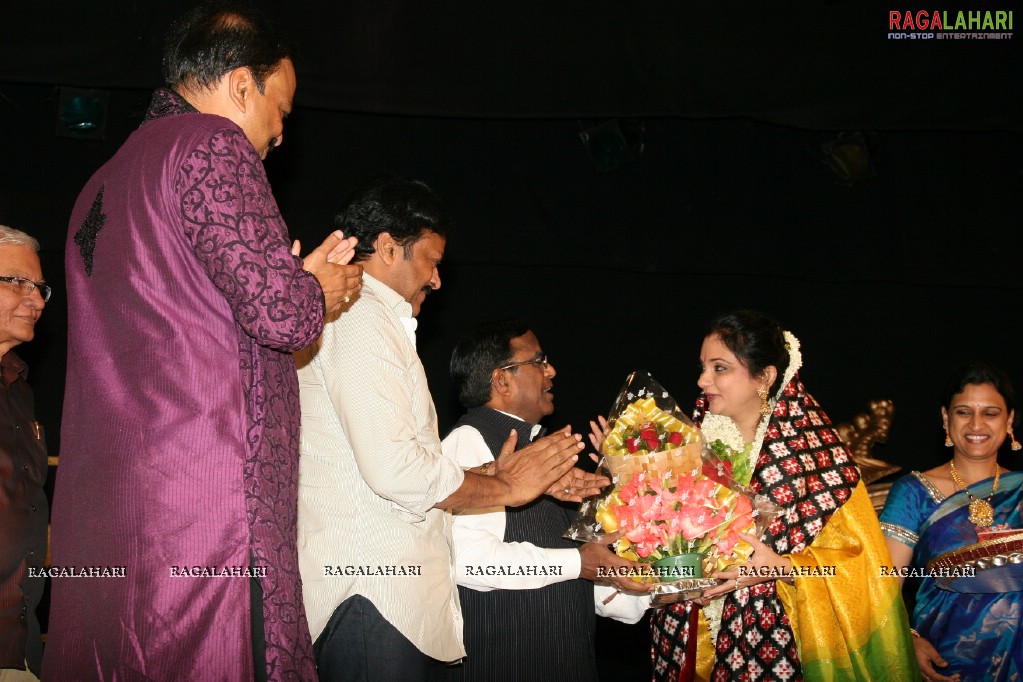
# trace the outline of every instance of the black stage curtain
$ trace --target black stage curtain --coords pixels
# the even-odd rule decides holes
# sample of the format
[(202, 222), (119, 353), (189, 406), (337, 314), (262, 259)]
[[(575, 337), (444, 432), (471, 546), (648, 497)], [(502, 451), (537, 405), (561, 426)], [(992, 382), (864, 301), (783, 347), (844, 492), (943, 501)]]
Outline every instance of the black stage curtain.
[[(526, 118), (609, 116), (745, 117), (808, 129), (1020, 129), (1020, 40), (944, 40), (890, 39), (889, 12), (934, 11), (932, 6), (838, 0), (807, 3), (592, 1), (491, 3), (463, 0), (428, 3), (365, 0), (345, 2), (254, 2), (278, 17), (298, 43), (299, 105), (341, 111), (423, 116)], [(164, 27), (193, 2), (146, 3), (129, 0), (77, 3), (61, 2), (8, 3), (0, 27), (0, 81), (112, 88), (149, 88), (159, 83), (159, 49)], [(1010, 4), (940, 6), (947, 20), (962, 10), (1011, 11)]]
[[(897, 408), (891, 442), (876, 454), (909, 466), (931, 466), (943, 457), (937, 399), (945, 376), (958, 364), (975, 356), (1003, 364), (1023, 386), (1023, 361), (1018, 352), (1021, 241), (1016, 204), (1021, 182), (1019, 134), (993, 131), (891, 131), (869, 135), (877, 177), (849, 187), (840, 183), (814, 152), (833, 132), (806, 131), (743, 119), (698, 120), (674, 118), (645, 119), (645, 153), (634, 163), (599, 173), (577, 136), (598, 119), (499, 120), (382, 116), (299, 108), (286, 124), (285, 143), (266, 163), (290, 231), (310, 249), (331, 227), (333, 213), (356, 183), (377, 171), (391, 171), (430, 182), (450, 206), (458, 224), (442, 268), (443, 288), (423, 306), (420, 345), (444, 429), (459, 415), (446, 374), (447, 356), (460, 334), (477, 321), (523, 314), (535, 320), (538, 334), (557, 369), (555, 425), (567, 422), (581, 429), (592, 415), (607, 411), (628, 371), (647, 368), (685, 404), (693, 400), (703, 328), (715, 314), (741, 305), (776, 314), (804, 341), (806, 383), (835, 420), (848, 420), (874, 398), (892, 398)], [(36, 340), (18, 350), (29, 359), (51, 448), (57, 451), (64, 359), (63, 247), (71, 205), (88, 176), (107, 159), (142, 118), (149, 91), (112, 90), (106, 140), (82, 140), (54, 136), (57, 96), (55, 87), (0, 84), (0, 124), (9, 134), (0, 168), (0, 221), (33, 232), (43, 241), (43, 270), (57, 290), (40, 323)]]
[[(848, 421), (872, 399), (891, 398), (896, 408), (891, 440), (874, 454), (908, 468), (928, 468), (945, 460), (937, 399), (948, 372), (970, 358), (1000, 363), (1023, 390), (1019, 209), (1022, 172), (1020, 40), (889, 39), (889, 13), (934, 8), (842, 0), (792, 4), (571, 1), (503, 4), (461, 0), (427, 3), (372, 1), (328, 3), (259, 3), (278, 15), (299, 43), (296, 109), (286, 126), (285, 144), (266, 165), (291, 233), (310, 248), (331, 229), (333, 213), (356, 183), (375, 172), (390, 171), (426, 180), (446, 199), (459, 224), (442, 267), (443, 287), (424, 305), (418, 341), (444, 431), (460, 416), (446, 371), (450, 349), (475, 322), (512, 315), (529, 316), (556, 369), (554, 427), (568, 422), (581, 431), (596, 413), (606, 413), (628, 371), (648, 369), (685, 405), (695, 399), (700, 341), (710, 317), (737, 306), (759, 308), (781, 319), (803, 341), (805, 382), (835, 421)], [(66, 313), (62, 254), (70, 209), (81, 186), (137, 126), (159, 77), (160, 35), (190, 2), (58, 2), (8, 3), (0, 20), (0, 221), (38, 236), (45, 276), (56, 288), (32, 343), (22, 346), (51, 452), (58, 453), (65, 361)], [(105, 89), (109, 97), (105, 132), (98, 140), (56, 136), (60, 86)], [(645, 670), (648, 641), (643, 630), (600, 621), (601, 670), (635, 676)], [(578, 135), (611, 120), (627, 131), (642, 131), (642, 152), (630, 163), (601, 172)], [(855, 132), (871, 153), (870, 179), (848, 185), (831, 173), (822, 146)], [(947, 13), (1012, 6), (941, 6)]]
[[(925, 466), (942, 458), (936, 399), (945, 374), (972, 356), (1000, 362), (1023, 384), (1017, 339), (1020, 288), (1018, 211), (1021, 177), (1018, 41), (888, 40), (888, 8), (844, 1), (778, 9), (734, 3), (557, 3), (509, 6), (453, 0), (442, 5), (371, 3), (269, 5), (298, 39), (299, 93), (283, 146), (266, 165), (292, 233), (310, 247), (330, 228), (333, 212), (357, 181), (377, 171), (392, 171), (426, 180), (447, 200), (459, 223), (443, 267), (444, 287), (423, 309), (421, 347), (445, 429), (458, 416), (446, 375), (446, 358), (459, 334), (476, 322), (503, 315), (528, 314), (558, 369), (555, 425), (567, 421), (582, 429), (588, 416), (607, 410), (628, 370), (649, 369), (684, 402), (692, 400), (702, 328), (714, 314), (741, 305), (775, 313), (805, 341), (806, 383), (834, 418), (846, 421), (877, 397), (893, 398), (897, 409), (891, 443), (877, 454), (910, 466)], [(159, 74), (159, 35), (187, 3), (118, 3), (23, 3), (7, 9), (0, 27), (0, 126), (7, 133), (0, 171), (0, 220), (40, 236), (45, 273), (57, 287), (34, 342), (21, 348), (30, 361), (52, 450), (57, 451), (64, 365), (63, 246), (71, 206), (80, 187), (139, 123)], [(98, 140), (55, 136), (60, 86), (103, 88), (110, 92), (105, 134)], [(626, 129), (642, 129), (643, 152), (631, 163), (601, 173), (578, 136), (612, 117)], [(829, 171), (821, 146), (855, 129), (870, 152), (873, 178), (848, 186)]]

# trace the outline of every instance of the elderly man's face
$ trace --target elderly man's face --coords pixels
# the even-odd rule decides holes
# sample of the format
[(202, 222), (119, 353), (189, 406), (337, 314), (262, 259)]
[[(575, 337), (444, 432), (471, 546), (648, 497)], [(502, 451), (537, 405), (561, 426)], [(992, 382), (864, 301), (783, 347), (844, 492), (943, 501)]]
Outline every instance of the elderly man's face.
[[(29, 341), (34, 337), (34, 327), (45, 305), (38, 288), (26, 296), (19, 284), (0, 281), (0, 348), (1, 354), (21, 343)], [(39, 258), (35, 251), (26, 246), (16, 245), (2, 245), (0, 249), (0, 276), (17, 277), (39, 282), (43, 279)]]

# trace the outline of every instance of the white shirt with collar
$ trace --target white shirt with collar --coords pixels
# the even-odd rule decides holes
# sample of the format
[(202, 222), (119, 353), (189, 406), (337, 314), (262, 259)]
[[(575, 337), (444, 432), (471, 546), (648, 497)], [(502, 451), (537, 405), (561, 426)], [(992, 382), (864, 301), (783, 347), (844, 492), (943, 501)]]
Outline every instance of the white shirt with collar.
[[(581, 569), (580, 552), (575, 548), (542, 548), (526, 542), (504, 543), (506, 524), (505, 506), (498, 506), (471, 510), (453, 510), (452, 529), (456, 552), (456, 580), (458, 584), (479, 591), (488, 591), (496, 589), (533, 589), (579, 577)], [(479, 431), (471, 426), (463, 425), (452, 430), (442, 442), (443, 453), (465, 468), (473, 468), (495, 460)], [(541, 571), (549, 575), (476, 575), (480, 566), (515, 566), (558, 567), (557, 571)], [(530, 437), (535, 437), (541, 426), (534, 425)], [(502, 412), (511, 418), (522, 420), (515, 416)]]
[[(524, 590), (540, 588), (550, 584), (580, 578), (581, 556), (577, 549), (563, 548), (542, 548), (527, 542), (505, 542), (506, 507), (498, 506), (471, 510), (452, 510), (452, 530), (455, 546), (456, 582), (461, 586), (479, 591), (502, 589)], [(495, 460), (480, 432), (472, 426), (462, 425), (452, 430), (442, 441), (443, 452), (464, 468), (474, 468)], [(608, 585), (594, 585), (594, 601), (597, 614), (631, 624), (639, 621), (650, 604), (650, 596), (618, 594), (605, 603), (616, 590)], [(480, 566), (559, 567), (558, 571), (521, 571), (526, 575), (486, 575), (487, 571), (479, 571)], [(533, 425), (530, 437), (535, 438), (541, 426)], [(523, 421), (516, 416), (502, 411), (507, 416)]]
[(426, 655), (445, 662), (463, 658), (462, 621), (454, 579), (450, 515), (433, 507), (460, 487), (464, 474), (458, 464), (442, 454), (435, 410), (422, 364), (415, 350), (415, 322), (410, 304), (383, 283), (364, 273), (361, 293), (345, 312), (330, 318), (318, 343), (297, 355), (302, 415), (299, 484), (298, 543), (305, 606), (314, 642), (338, 605), (356, 593), (368, 598), (386, 619)]

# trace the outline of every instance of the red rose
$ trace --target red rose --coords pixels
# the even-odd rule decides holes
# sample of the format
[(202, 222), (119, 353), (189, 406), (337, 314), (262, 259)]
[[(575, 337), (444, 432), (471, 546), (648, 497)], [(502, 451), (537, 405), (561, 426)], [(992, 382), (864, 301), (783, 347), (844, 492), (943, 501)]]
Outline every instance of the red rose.
[(638, 450), (640, 446), (638, 438), (630, 438), (625, 441), (626, 447), (630, 454), (634, 453)]
[(658, 450), (660, 443), (658, 439), (654, 438), (650, 438), (648, 439), (644, 439), (647, 445), (647, 449), (652, 452)]
[(645, 440), (654, 440), (659, 439), (655, 428), (652, 425), (648, 424), (644, 425), (640, 433), (640, 437)]
[(681, 432), (676, 431), (668, 433), (667, 441), (672, 444), (678, 445), (682, 443), (683, 438)]

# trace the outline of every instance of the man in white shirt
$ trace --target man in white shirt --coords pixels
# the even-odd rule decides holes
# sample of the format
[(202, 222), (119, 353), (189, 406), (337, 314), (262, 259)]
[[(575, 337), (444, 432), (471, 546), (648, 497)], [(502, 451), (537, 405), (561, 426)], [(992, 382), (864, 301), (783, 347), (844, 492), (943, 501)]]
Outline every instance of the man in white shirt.
[[(570, 681), (588, 682), (597, 679), (594, 645), (594, 581), (613, 584), (616, 588), (645, 593), (650, 587), (626, 578), (630, 571), (642, 571), (642, 565), (625, 560), (598, 543), (579, 544), (562, 538), (575, 512), (545, 497), (515, 509), (501, 507), (455, 511), (453, 518), (457, 580), (464, 621), (467, 658), (454, 670), (465, 682)], [(449, 365), (461, 402), (469, 410), (442, 443), (443, 451), (465, 468), (491, 464), (508, 455), (500, 447), (509, 428), (519, 432), (518, 443), (527, 443), (543, 431), (539, 420), (553, 412), (553, 381), (556, 373), (526, 320), (512, 319), (479, 325), (458, 342)], [(619, 594), (605, 607), (603, 601), (615, 590), (598, 586), (597, 612), (630, 622), (640, 619), (649, 600)]]
[(573, 489), (569, 498), (590, 494), (601, 481), (573, 467), (583, 446), (567, 428), (514, 454), (514, 436), (508, 437), (507, 457), (498, 464), (467, 472), (441, 453), (435, 410), (415, 344), (416, 318), (428, 293), (441, 288), (438, 266), (443, 256), (448, 226), (445, 208), (425, 184), (391, 177), (376, 180), (351, 195), (336, 222), (359, 241), (354, 261), (364, 266), (363, 288), (326, 326), (321, 340), (297, 356), (302, 414), (298, 531), (303, 590), (320, 680), (431, 680), (445, 677), (447, 663), (464, 657), (461, 615), (454, 580), (449, 508), (525, 504), (545, 491)]

